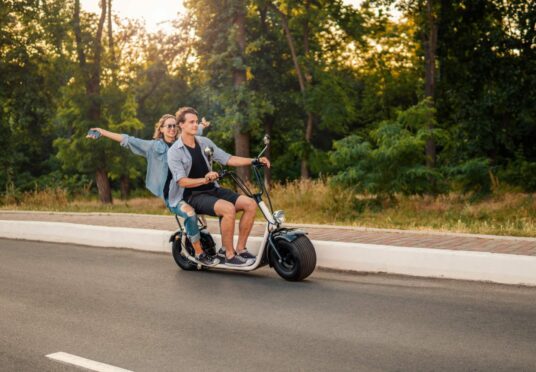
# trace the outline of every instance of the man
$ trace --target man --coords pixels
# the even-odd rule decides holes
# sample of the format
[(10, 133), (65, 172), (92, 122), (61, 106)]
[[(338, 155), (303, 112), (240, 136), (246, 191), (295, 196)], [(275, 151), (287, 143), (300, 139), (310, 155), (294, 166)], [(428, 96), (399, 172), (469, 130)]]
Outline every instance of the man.
[[(168, 163), (174, 180), (170, 185), (169, 202), (172, 207), (178, 205), (182, 199), (194, 208), (197, 213), (221, 217), (221, 225), (222, 243), (225, 254), (224, 263), (229, 266), (245, 266), (251, 264), (255, 257), (246, 250), (246, 243), (254, 221), (256, 210), (256, 202), (247, 196), (239, 195), (228, 189), (220, 188), (217, 182), (218, 173), (213, 171), (204, 151), (206, 147), (211, 147), (214, 151), (213, 159), (223, 165), (236, 166), (250, 166), (255, 159), (233, 156), (218, 148), (209, 138), (196, 136), (198, 129), (198, 113), (194, 108), (184, 107), (178, 110), (176, 114), (176, 120), (181, 132), (180, 136), (170, 149), (168, 153)], [(239, 224), (239, 235), (235, 251), (233, 245), (233, 240), (236, 212), (243, 211)], [(263, 157), (258, 160), (269, 168), (271, 164), (267, 158)]]

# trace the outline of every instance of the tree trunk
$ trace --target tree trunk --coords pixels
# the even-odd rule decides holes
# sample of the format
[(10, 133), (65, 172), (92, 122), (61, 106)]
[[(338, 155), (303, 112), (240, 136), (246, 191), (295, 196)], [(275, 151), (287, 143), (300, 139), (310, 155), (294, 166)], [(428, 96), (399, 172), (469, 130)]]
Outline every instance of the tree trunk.
[(80, 0), (75, 0), (74, 8), (73, 21), (73, 27), (75, 35), (76, 44), (76, 48), (79, 61), (79, 65), (85, 78), (87, 81), (86, 60), (85, 54), (84, 52), (82, 42), (82, 37), (80, 23)]
[(115, 84), (116, 78), (116, 70), (117, 70), (115, 54), (113, 37), (112, 20), (112, 0), (108, 0), (108, 21), (107, 19), (108, 27), (108, 45), (110, 54), (111, 66), (112, 80)]
[[(271, 169), (266, 167), (264, 167), (264, 180), (265, 186), (267, 190), (270, 190), (272, 181), (271, 173)], [(271, 139), (272, 135), (273, 121), (273, 118), (274, 117), (270, 116), (266, 118), (264, 124), (265, 132)], [(271, 141), (268, 146), (264, 156), (265, 156), (270, 159), (271, 157)]]
[[(436, 79), (436, 60), (437, 38), (437, 19), (434, 7), (433, 0), (427, 0), (426, 5), (426, 33), (424, 45), (425, 47), (425, 96), (430, 98), (432, 105), (434, 104)], [(436, 163), (436, 146), (434, 138), (431, 136), (427, 141), (425, 146), (426, 162), (428, 167), (434, 167)], [(431, 130), (433, 129), (432, 120), (427, 128)]]
[[(307, 90), (311, 83), (312, 77), (305, 67), (302, 67), (299, 63), (294, 40), (290, 31), (287, 15), (282, 12), (279, 8), (270, 2), (267, 3), (268, 7), (272, 9), (275, 13), (279, 15), (291, 54), (292, 59), (294, 64), (299, 85), (305, 104), (305, 98)], [(310, 147), (312, 138), (313, 126), (313, 114), (306, 109), (305, 108), (306, 113), (305, 134), (304, 138), (308, 147)], [(306, 179), (310, 178), (308, 156), (308, 150), (302, 153), (301, 166), (301, 178)], [(309, 41), (308, 40), (308, 20), (304, 25), (304, 43), (305, 57), (307, 57)], [(309, 12), (309, 1), (306, 1), (306, 8)]]
[[(241, 2), (236, 14), (233, 22), (236, 32), (235, 41), (238, 47), (240, 57), (243, 58), (245, 51), (246, 41), (245, 18), (245, 13), (246, 5)], [(244, 123), (235, 123), (234, 137), (235, 143), (235, 155), (243, 157), (250, 157), (250, 137), (249, 133), (244, 132)], [(233, 70), (233, 77), (234, 87), (236, 91), (244, 89), (246, 81), (246, 72), (244, 68), (240, 67)], [(244, 181), (249, 181), (250, 177), (250, 167), (239, 167), (237, 169), (237, 173)], [(245, 102), (239, 102), (238, 108), (243, 112), (242, 110), (246, 110)]]
[(129, 198), (130, 188), (130, 184), (129, 177), (126, 175), (122, 175), (120, 178), (120, 190), (121, 198), (122, 200), (126, 200)]
[(101, 168), (97, 168), (95, 176), (96, 176), (96, 184), (98, 189), (99, 197), (101, 203), (108, 204), (112, 204), (112, 198), (110, 185), (106, 170)]
[[(86, 95), (90, 103), (88, 111), (88, 117), (94, 126), (100, 126), (101, 114), (100, 91), (100, 72), (101, 66), (102, 36), (103, 29), (106, 16), (106, 0), (101, 0), (101, 14), (97, 30), (94, 53), (94, 60), (90, 67), (87, 62), (82, 43), (82, 35), (80, 25), (80, 0), (75, 0), (73, 19), (73, 26), (75, 35), (77, 52), (79, 60), (79, 64), (85, 80)], [(101, 167), (96, 170), (96, 183), (98, 190), (100, 200), (104, 203), (112, 203), (111, 189), (107, 174), (107, 170)], [(105, 154), (101, 154), (103, 158)]]
[(305, 131), (305, 141), (307, 145), (306, 153), (303, 155), (301, 163), (301, 179), (309, 179), (310, 177), (308, 157), (308, 153), (309, 151), (312, 138), (313, 126), (313, 115), (308, 112), (307, 115), (307, 119)]

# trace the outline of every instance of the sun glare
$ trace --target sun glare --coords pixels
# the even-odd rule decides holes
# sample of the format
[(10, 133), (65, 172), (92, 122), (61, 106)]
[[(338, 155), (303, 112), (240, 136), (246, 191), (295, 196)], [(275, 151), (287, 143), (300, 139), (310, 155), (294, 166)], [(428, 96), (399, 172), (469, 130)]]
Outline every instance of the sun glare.
[[(186, 11), (183, 5), (183, 0), (155, 0), (151, 1), (131, 0), (112, 0), (112, 12), (117, 15), (133, 19), (144, 20), (148, 31), (153, 32), (160, 30), (167, 31), (171, 30), (171, 26), (170, 21), (176, 17), (178, 13), (182, 13)], [(83, 10), (99, 14), (100, 10), (99, 4), (100, 0), (81, 0), (81, 6)]]
[[(170, 21), (176, 17), (178, 13), (185, 13), (185, 8), (183, 4), (183, 0), (155, 0), (151, 1), (135, 0), (112, 0), (112, 10), (114, 14), (124, 17), (141, 20), (145, 21), (146, 27), (149, 32), (155, 32), (159, 30), (166, 32), (171, 30), (171, 25)], [(81, 0), (81, 6), (83, 10), (99, 14), (100, 10), (99, 4), (100, 0)], [(358, 6), (363, 0), (343, 0), (343, 4)]]

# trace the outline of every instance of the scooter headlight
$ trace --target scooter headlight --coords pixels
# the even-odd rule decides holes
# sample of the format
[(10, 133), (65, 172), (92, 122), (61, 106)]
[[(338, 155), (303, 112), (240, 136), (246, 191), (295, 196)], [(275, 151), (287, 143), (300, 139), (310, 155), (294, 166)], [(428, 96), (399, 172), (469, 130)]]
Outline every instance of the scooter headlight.
[(278, 210), (274, 212), (273, 215), (274, 218), (277, 223), (282, 224), (285, 222), (286, 218), (285, 219), (285, 214), (283, 210)]

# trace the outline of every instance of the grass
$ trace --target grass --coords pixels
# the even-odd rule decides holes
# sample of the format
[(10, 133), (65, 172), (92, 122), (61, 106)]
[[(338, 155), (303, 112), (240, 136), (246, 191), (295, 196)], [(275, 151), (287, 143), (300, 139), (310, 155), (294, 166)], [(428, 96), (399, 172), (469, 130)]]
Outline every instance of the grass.
[[(369, 195), (356, 194), (348, 190), (334, 188), (321, 181), (297, 181), (282, 185), (275, 185), (271, 191), (273, 208), (286, 210), (287, 222), (388, 228), (445, 231), (471, 233), (536, 237), (536, 195), (507, 191), (497, 191), (486, 199), (474, 201), (468, 196), (454, 193), (435, 197), (429, 196), (396, 196), (395, 200), (380, 200)], [(75, 212), (106, 212), (129, 213), (164, 214), (169, 213), (160, 199), (149, 197), (139, 197), (123, 201), (116, 199), (112, 205), (101, 205), (94, 196), (70, 198), (64, 189), (48, 189), (24, 194), (16, 200), (4, 197), (2, 209), (19, 210), (37, 210)], [(263, 219), (259, 213), (258, 220)]]

